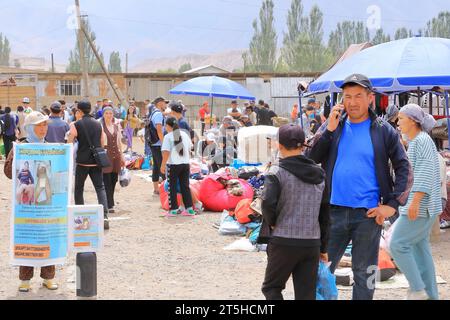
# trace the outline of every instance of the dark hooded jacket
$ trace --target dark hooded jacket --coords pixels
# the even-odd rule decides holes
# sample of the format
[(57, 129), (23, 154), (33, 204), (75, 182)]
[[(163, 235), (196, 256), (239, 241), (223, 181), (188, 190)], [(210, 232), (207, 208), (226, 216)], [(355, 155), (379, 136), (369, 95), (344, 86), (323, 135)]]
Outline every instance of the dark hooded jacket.
[(329, 229), (329, 200), (325, 180), (325, 171), (312, 161), (304, 156), (297, 156), (279, 160), (279, 165), (273, 166), (267, 175), (262, 199), (263, 225), (258, 243), (272, 243), (280, 245), (307, 247), (320, 246), (322, 253), (326, 253)]

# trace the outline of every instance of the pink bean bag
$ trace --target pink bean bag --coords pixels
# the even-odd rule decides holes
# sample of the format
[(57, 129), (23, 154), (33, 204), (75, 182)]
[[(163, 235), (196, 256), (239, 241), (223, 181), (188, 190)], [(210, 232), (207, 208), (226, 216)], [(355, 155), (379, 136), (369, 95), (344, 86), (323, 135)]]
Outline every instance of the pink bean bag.
[(219, 175), (212, 174), (207, 177), (201, 182), (200, 191), (200, 201), (204, 204), (205, 210), (215, 212), (222, 212), (223, 210), (234, 211), (237, 205), (241, 200), (248, 199), (253, 199), (254, 192), (250, 184), (249, 185), (246, 180), (238, 179), (243, 187), (244, 191), (243, 195), (239, 197), (235, 196), (229, 194), (226, 188), (222, 183), (218, 181), (219, 178), (223, 178), (227, 180), (233, 179), (231, 178), (233, 177), (224, 175), (219, 176)]
[[(160, 191), (160, 200), (162, 208), (167, 211), (170, 209), (169, 202), (169, 196), (164, 187), (165, 181), (161, 184), (159, 191)], [(195, 194), (198, 199), (199, 197), (199, 193), (200, 185), (201, 181), (194, 180), (190, 180), (190, 187), (191, 191)], [(179, 206), (180, 205), (182, 201), (182, 197), (179, 193), (177, 197), (178, 201)]]

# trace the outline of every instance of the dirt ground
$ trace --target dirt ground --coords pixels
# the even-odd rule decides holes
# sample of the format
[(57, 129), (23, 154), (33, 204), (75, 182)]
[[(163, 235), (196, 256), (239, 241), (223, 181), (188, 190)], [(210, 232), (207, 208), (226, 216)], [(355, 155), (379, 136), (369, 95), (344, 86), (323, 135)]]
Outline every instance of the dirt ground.
[[(152, 183), (134, 174), (131, 186), (117, 191), (116, 199), (117, 203), (116, 214), (111, 214), (111, 229), (105, 233), (105, 249), (98, 254), (98, 299), (110, 299), (191, 300), (196, 299), (229, 300), (260, 300), (264, 298), (260, 290), (266, 265), (266, 254), (262, 252), (247, 253), (223, 251), (223, 248), (238, 238), (219, 235), (213, 224), (220, 219), (220, 213), (205, 213), (195, 218), (181, 217), (170, 220), (160, 217), (161, 212), (159, 198), (152, 196)], [(0, 299), (76, 299), (75, 268), (75, 256), (69, 257), (66, 265), (57, 268), (56, 278), (61, 287), (57, 292), (51, 292), (42, 288), (37, 271), (32, 282), (32, 291), (27, 294), (18, 293), (18, 269), (9, 265), (11, 181), (7, 180), (3, 173), (3, 161), (0, 161), (0, 239)], [(440, 241), (432, 245), (438, 275), (450, 283), (450, 232), (441, 232)], [(377, 290), (375, 298), (379, 300), (402, 300), (406, 295), (406, 289)], [(87, 204), (96, 204), (95, 191), (88, 179), (85, 192)], [(450, 300), (450, 284), (439, 285), (440, 298)], [(292, 283), (289, 283), (285, 293), (285, 299), (293, 299)], [(351, 296), (351, 290), (342, 290), (339, 299), (348, 300)], [(150, 172), (134, 172), (140, 174)], [(143, 149), (140, 144), (138, 150)]]

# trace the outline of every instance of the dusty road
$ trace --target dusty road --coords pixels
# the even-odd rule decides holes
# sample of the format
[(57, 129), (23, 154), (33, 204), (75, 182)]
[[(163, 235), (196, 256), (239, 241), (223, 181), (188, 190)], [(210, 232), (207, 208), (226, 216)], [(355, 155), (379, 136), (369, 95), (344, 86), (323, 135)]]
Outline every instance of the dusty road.
[[(251, 299), (263, 299), (260, 289), (264, 275), (266, 260), (265, 253), (245, 253), (224, 251), (223, 248), (239, 238), (220, 236), (212, 224), (220, 219), (220, 214), (214, 213), (203, 214), (195, 218), (181, 217), (170, 220), (160, 217), (161, 210), (158, 198), (153, 197), (151, 183), (140, 177), (134, 176), (130, 187), (118, 190), (116, 198), (118, 201), (116, 213), (111, 215), (111, 230), (105, 233), (105, 249), (98, 255), (98, 299), (154, 299), (158, 300), (187, 299)], [(11, 181), (7, 180), (1, 170), (0, 176), (0, 278), (2, 282), (0, 289), (0, 299), (76, 299), (74, 256), (69, 257), (66, 265), (57, 269), (57, 279), (61, 288), (54, 293), (40, 287), (41, 283), (37, 273), (32, 282), (32, 291), (27, 294), (18, 293), (18, 268), (11, 267), (9, 263)], [(438, 275), (450, 282), (450, 232), (445, 232), (438, 243), (432, 244)], [(406, 294), (406, 289), (376, 291), (376, 299), (403, 299)], [(95, 190), (88, 179), (86, 191), (86, 202), (96, 204)], [(442, 299), (450, 300), (450, 284), (439, 285), (439, 291)], [(292, 299), (293, 295), (292, 285), (289, 284), (285, 293), (286, 299)], [(340, 299), (349, 299), (351, 291), (345, 290), (340, 292)], [(4, 162), (0, 162), (1, 169)]]

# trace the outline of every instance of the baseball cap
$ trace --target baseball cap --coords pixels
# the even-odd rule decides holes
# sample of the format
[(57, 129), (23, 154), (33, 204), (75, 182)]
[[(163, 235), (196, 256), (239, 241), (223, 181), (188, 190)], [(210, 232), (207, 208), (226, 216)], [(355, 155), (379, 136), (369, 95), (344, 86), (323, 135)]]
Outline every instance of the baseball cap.
[(163, 97), (161, 96), (157, 97), (153, 102), (154, 106), (155, 105), (160, 102), (164, 101), (164, 102), (168, 103), (171, 101), (169, 101)]
[(231, 116), (225, 116), (223, 119), (223, 123), (231, 123), (233, 119)]
[(214, 141), (214, 143), (216, 139), (215, 134), (210, 132), (210, 134), (209, 132), (206, 136), (206, 140), (209, 141)]
[(23, 99), (23, 103), (29, 104), (30, 103), (30, 99), (26, 97), (24, 98)]
[(174, 101), (170, 102), (170, 103), (168, 107), (173, 111), (177, 113), (182, 113), (183, 111), (183, 105), (181, 103)]
[(308, 104), (315, 103), (316, 103), (316, 99), (312, 98), (308, 100)]
[(25, 119), (24, 126), (32, 125), (36, 125), (41, 123), (44, 122), (49, 121), (49, 117), (45, 115), (44, 115), (40, 112), (33, 111), (28, 115), (27, 115)]
[(278, 137), (280, 144), (287, 148), (291, 149), (300, 147), (305, 146), (305, 134), (303, 130), (300, 126), (292, 124), (285, 125), (280, 127)]
[(57, 101), (56, 101), (52, 103), (50, 107), (50, 110), (57, 113), (61, 111), (62, 107), (61, 103)]
[(368, 77), (365, 76), (360, 74), (352, 74), (344, 80), (343, 84), (341, 85), (341, 89), (343, 89), (346, 85), (351, 84), (355, 84), (363, 87), (368, 89), (372, 91), (373, 89), (373, 87), (371, 82)]

